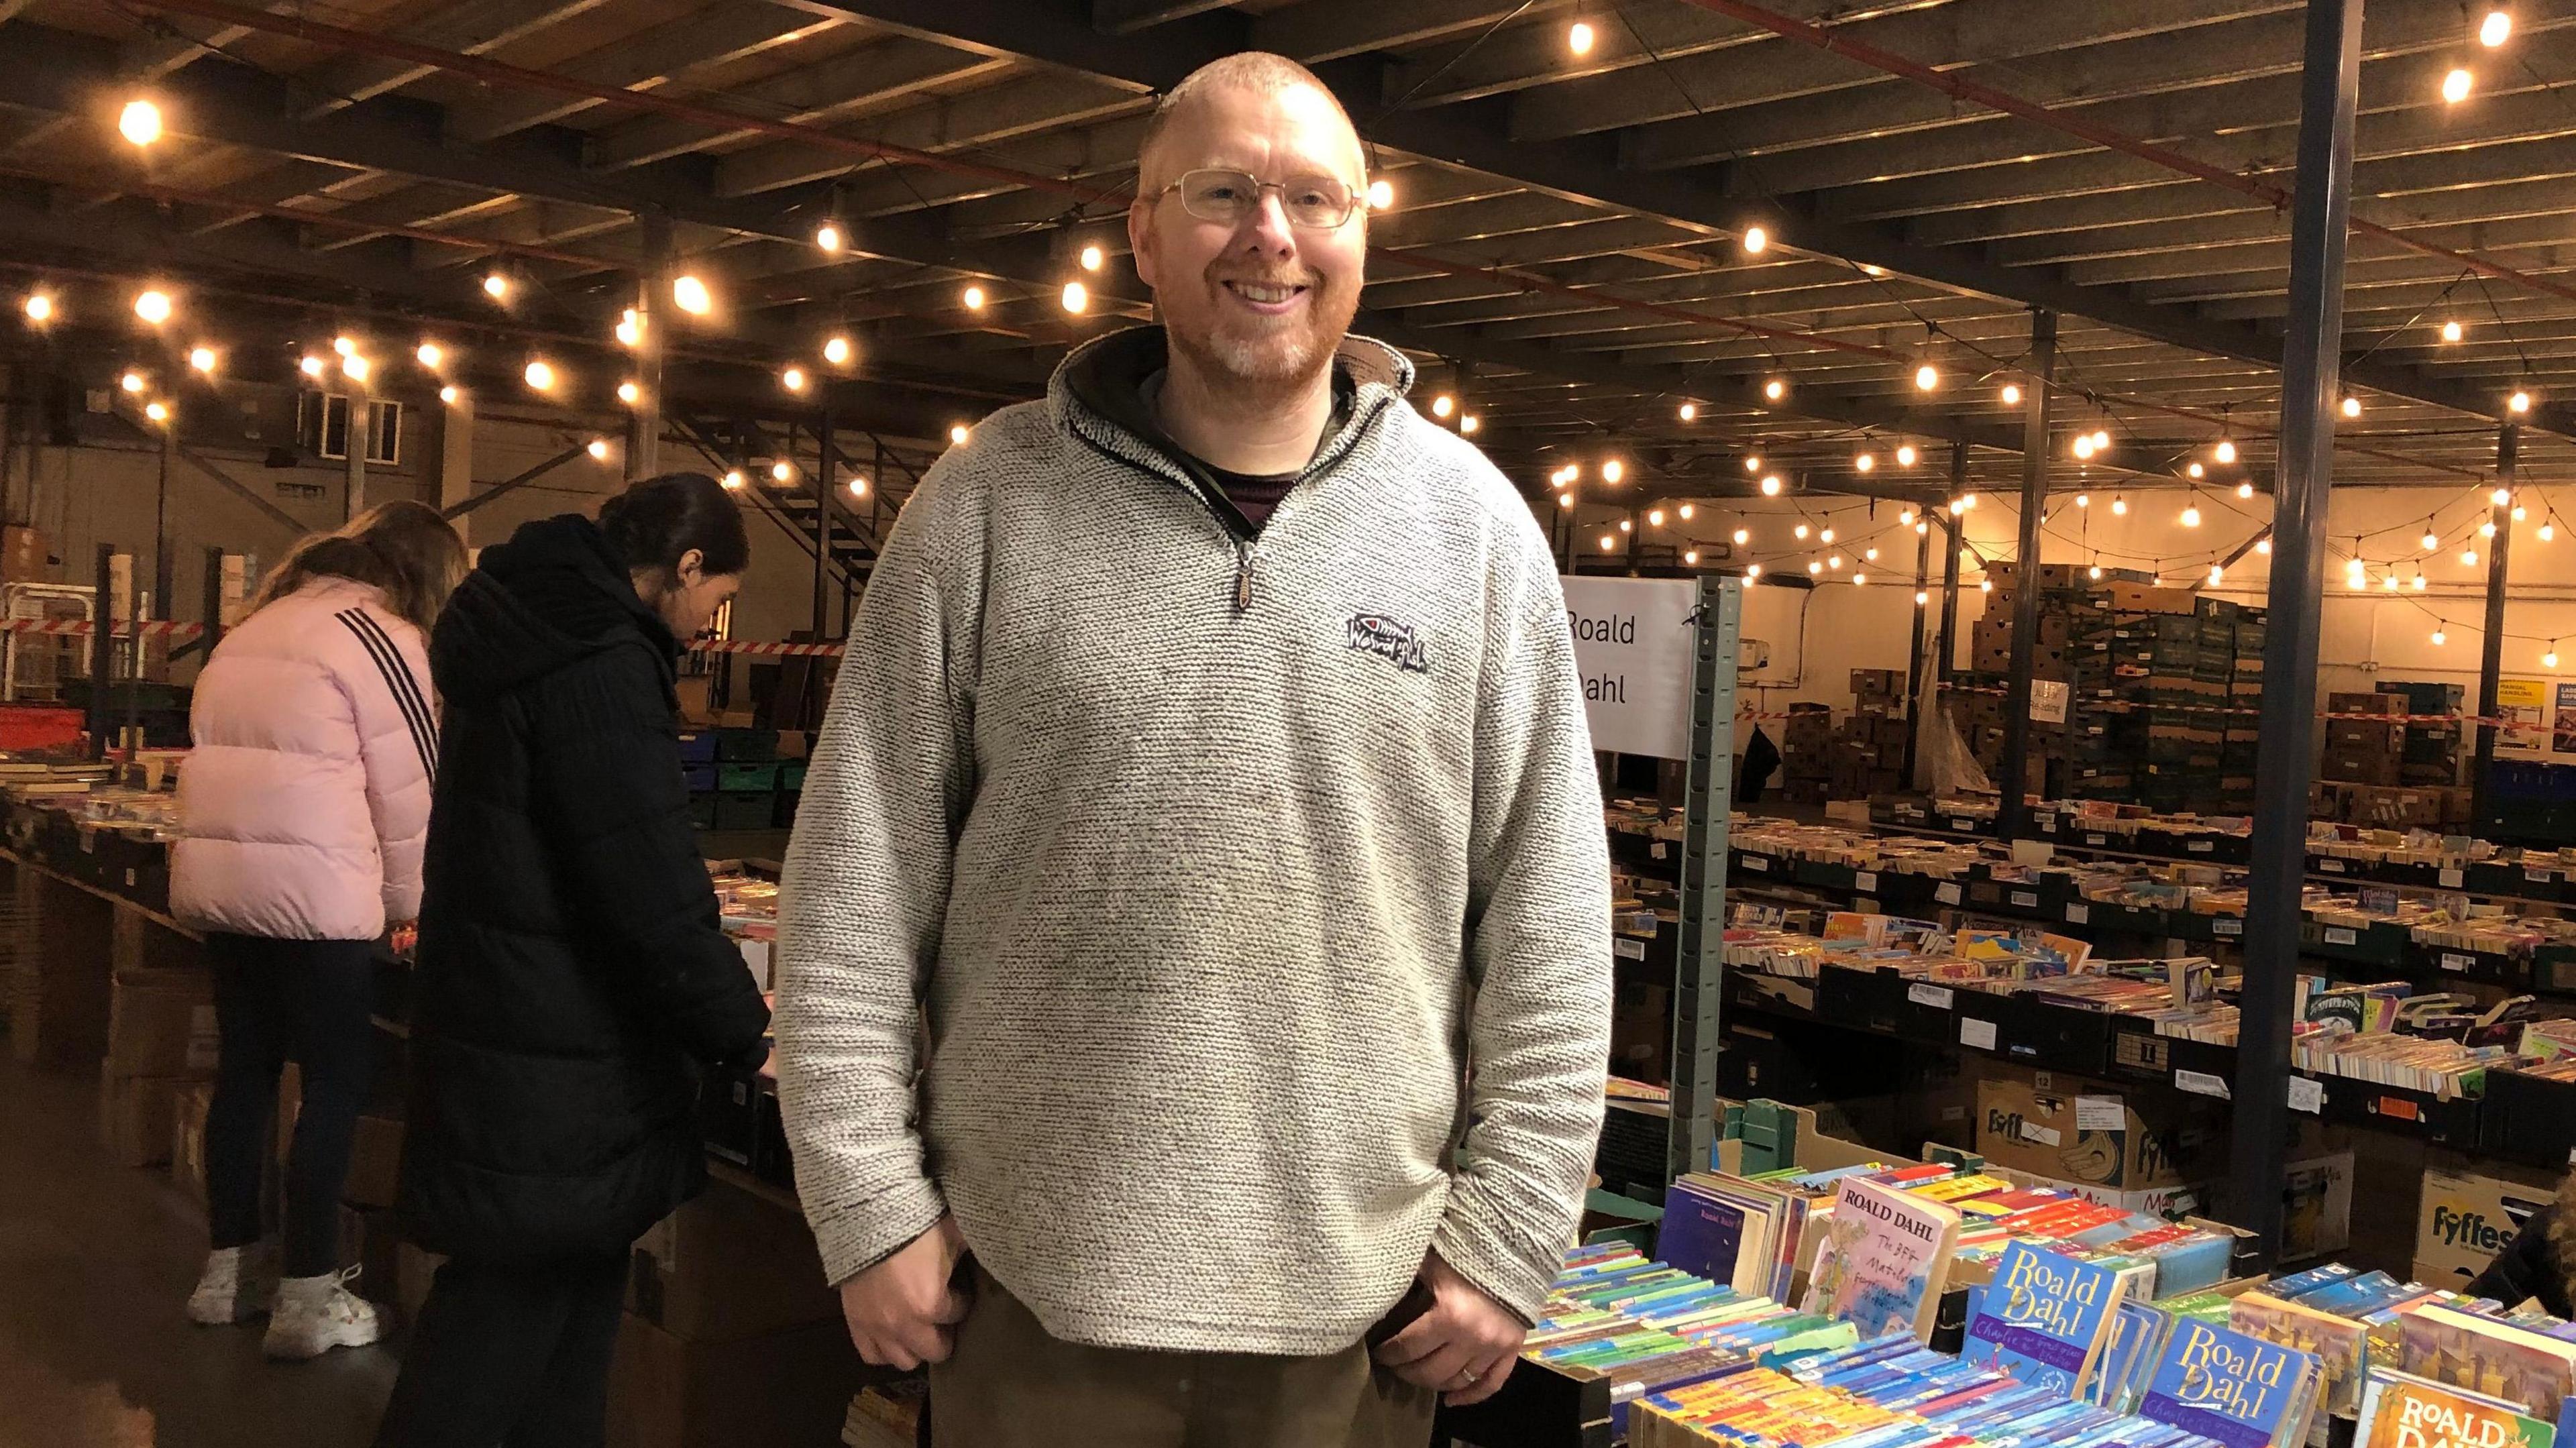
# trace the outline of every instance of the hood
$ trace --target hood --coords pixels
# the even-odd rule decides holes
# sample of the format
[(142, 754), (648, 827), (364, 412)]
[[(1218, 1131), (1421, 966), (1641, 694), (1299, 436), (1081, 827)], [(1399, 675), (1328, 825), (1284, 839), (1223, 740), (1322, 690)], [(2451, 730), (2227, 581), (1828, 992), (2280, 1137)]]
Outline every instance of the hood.
[[(1185, 478), (1248, 532), (1200, 462), (1185, 452), (1165, 434), (1144, 398), (1145, 383), (1168, 364), (1168, 340), (1162, 327), (1148, 324), (1105, 336), (1076, 349), (1059, 365), (1048, 386), (1048, 410), (1059, 426), (1096, 441), (1094, 421), (1116, 434), (1111, 440), (1128, 460)], [(1365, 337), (1346, 336), (1333, 358), (1334, 420), (1308, 471), (1328, 469), (1342, 457), (1388, 403), (1405, 396), (1416, 376), (1410, 360), (1390, 346)]]
[(525, 524), (507, 542), (487, 548), (441, 614), (430, 645), (431, 672), (441, 694), (451, 699), (498, 695), (609, 648), (642, 644), (651, 649), (667, 670), (675, 665), (677, 645), (663, 620), (636, 595), (625, 564), (593, 521), (570, 513)]

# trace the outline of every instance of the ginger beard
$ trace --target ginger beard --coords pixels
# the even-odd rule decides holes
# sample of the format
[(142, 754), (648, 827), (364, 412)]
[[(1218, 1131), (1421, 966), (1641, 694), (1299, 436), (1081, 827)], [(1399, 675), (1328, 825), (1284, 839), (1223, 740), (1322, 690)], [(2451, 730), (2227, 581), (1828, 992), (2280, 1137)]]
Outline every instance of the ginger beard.
[[(1365, 207), (1334, 231), (1292, 227), (1286, 221), (1272, 192), (1253, 218), (1233, 227), (1192, 217), (1175, 194), (1131, 211), (1130, 230), (1140, 274), (1151, 288), (1172, 350), (1208, 390), (1254, 406), (1313, 387), (1328, 367), (1356, 315), (1365, 258)], [(1154, 146), (1147, 173), (1149, 189), (1167, 185), (1188, 170), (1205, 166), (1233, 167), (1268, 181), (1314, 173), (1365, 186), (1356, 136), (1328, 97), (1299, 85), (1271, 94), (1244, 87), (1221, 87), (1195, 102)]]

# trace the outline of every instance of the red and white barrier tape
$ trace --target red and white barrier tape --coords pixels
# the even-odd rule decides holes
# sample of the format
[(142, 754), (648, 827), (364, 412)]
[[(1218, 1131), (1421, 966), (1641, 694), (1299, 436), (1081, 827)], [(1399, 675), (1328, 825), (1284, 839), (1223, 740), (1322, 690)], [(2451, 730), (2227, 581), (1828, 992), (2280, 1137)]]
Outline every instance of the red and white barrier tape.
[[(0, 620), (0, 631), (49, 636), (90, 636), (95, 630), (91, 620), (17, 620)], [(169, 620), (145, 620), (139, 626), (143, 637), (194, 638), (206, 631), (203, 623)], [(133, 637), (137, 626), (129, 622), (115, 625), (113, 637)]]
[(765, 657), (778, 656), (840, 656), (844, 651), (844, 645), (837, 643), (783, 643), (730, 640), (709, 640), (692, 645), (697, 652), (726, 653)]

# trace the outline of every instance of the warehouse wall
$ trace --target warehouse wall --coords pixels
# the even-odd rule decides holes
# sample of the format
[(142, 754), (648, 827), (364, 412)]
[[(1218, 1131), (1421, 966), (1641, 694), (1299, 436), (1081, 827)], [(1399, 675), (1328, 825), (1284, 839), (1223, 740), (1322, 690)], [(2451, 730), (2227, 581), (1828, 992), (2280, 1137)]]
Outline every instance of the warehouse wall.
[[(1867, 573), (1867, 585), (1748, 589), (1743, 635), (1770, 645), (1771, 665), (1747, 677), (1772, 708), (1792, 700), (1847, 705), (1852, 668), (1903, 668), (1911, 620), (1916, 536), (1896, 519), (1899, 505), (1820, 497), (1802, 508), (1777, 499), (1698, 504), (1687, 523), (1670, 512), (1663, 527), (1642, 527), (1647, 550), (1701, 548), (1704, 561), (1758, 561), (1772, 575), (1804, 574), (1807, 563), (1840, 552), (1846, 565), (1827, 579)], [(2345, 489), (2332, 498), (2321, 645), (2321, 689), (2367, 689), (2380, 678), (2475, 682), (2478, 668), (2489, 544), (2474, 531), (2489, 516), (2488, 489), (2462, 483), (2435, 487)], [(2079, 510), (2064, 494), (2044, 526), (2042, 560), (2160, 571), (2171, 581), (2204, 580), (2209, 564), (2250, 540), (2271, 520), (2269, 496), (2240, 501), (2230, 489), (2198, 495), (2202, 524), (2188, 529), (2178, 521), (2188, 495), (2173, 489), (2129, 493), (2126, 517), (2112, 516), (2108, 488)], [(2563, 677), (2576, 679), (2576, 494), (2568, 494), (2568, 517), (2551, 512), (2558, 490), (2528, 481), (2519, 493), (2528, 515), (2513, 533), (2504, 654), (2505, 676), (2544, 677), (2540, 655), (2559, 639)], [(1965, 518), (1966, 542), (1979, 554), (2009, 561), (2017, 547), (2018, 523), (2012, 497), (1985, 494)], [(2263, 604), (2270, 559), (2249, 552), (2204, 592), (2241, 602)], [(1579, 506), (1579, 545), (1590, 562), (1610, 535), (1624, 557), (1632, 536), (1617, 533), (1624, 507)], [(1965, 666), (1970, 624), (1987, 606), (1979, 557), (1963, 554), (1958, 659)], [(2345, 584), (2357, 534), (2371, 587), (2357, 594)], [(2420, 544), (2429, 519), (2443, 546), (2428, 554)], [(1738, 525), (1752, 530), (1751, 545), (1733, 550), (1730, 535)], [(1930, 562), (1936, 616), (1941, 561), (1936, 548)], [(2392, 595), (2380, 586), (2393, 567), (2402, 587)], [(2537, 530), (2555, 517), (2556, 539), (2540, 542)], [(1801, 543), (1789, 531), (1804, 520), (1812, 535)], [(2423, 592), (2410, 587), (2419, 565), (2428, 582)], [(2463, 546), (2475, 546), (2477, 564), (2461, 564)], [(1837, 532), (1830, 546), (1816, 532), (1827, 525)], [(2430, 642), (2437, 625), (2447, 642)]]

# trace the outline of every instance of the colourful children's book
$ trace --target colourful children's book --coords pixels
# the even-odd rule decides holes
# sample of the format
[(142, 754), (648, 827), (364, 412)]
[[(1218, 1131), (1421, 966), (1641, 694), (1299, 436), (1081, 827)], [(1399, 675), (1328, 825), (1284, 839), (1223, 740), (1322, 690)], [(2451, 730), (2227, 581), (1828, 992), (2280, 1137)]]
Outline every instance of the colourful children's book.
[(1911, 1327), (1919, 1342), (1929, 1339), (1962, 1222), (1957, 1210), (1901, 1190), (1864, 1180), (1846, 1179), (1840, 1184), (1829, 1219), (1824, 1223), (1802, 1310), (1853, 1322), (1863, 1338), (1875, 1337), (1893, 1327)]
[(2272, 1344), (2205, 1321), (2187, 1318), (2177, 1323), (2138, 1411), (2142, 1416), (2180, 1428), (2234, 1448), (2285, 1448), (2304, 1441), (2318, 1395), (2321, 1370), (2313, 1354)]
[(2382, 1368), (2371, 1370), (2363, 1393), (2353, 1448), (2552, 1448), (2555, 1432), (2551, 1424), (2527, 1416), (2521, 1404)]
[(2016, 1241), (2004, 1250), (1990, 1283), (1975, 1294), (1960, 1355), (1967, 1360), (1999, 1366), (2030, 1386), (2051, 1388), (2070, 1398), (2086, 1397), (2115, 1324), (2116, 1309), (2122, 1298), (2117, 1272)]

